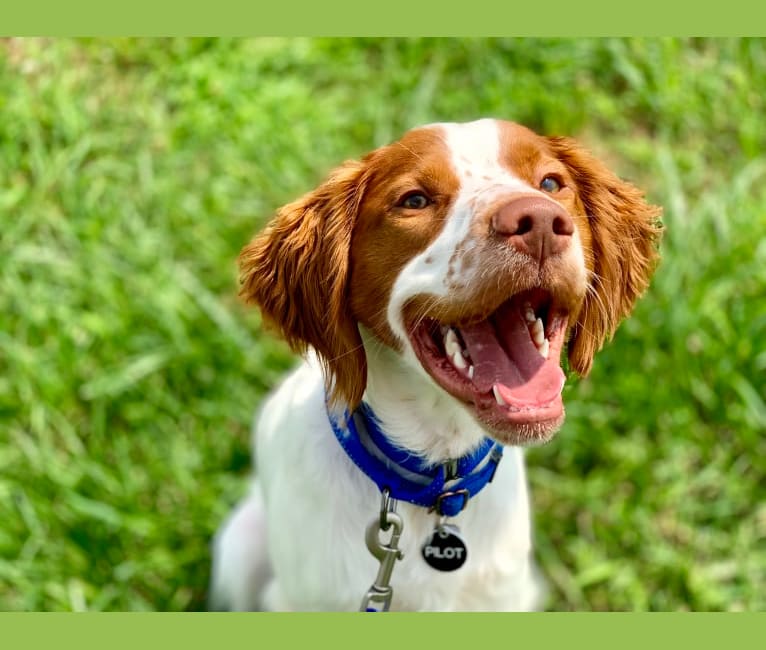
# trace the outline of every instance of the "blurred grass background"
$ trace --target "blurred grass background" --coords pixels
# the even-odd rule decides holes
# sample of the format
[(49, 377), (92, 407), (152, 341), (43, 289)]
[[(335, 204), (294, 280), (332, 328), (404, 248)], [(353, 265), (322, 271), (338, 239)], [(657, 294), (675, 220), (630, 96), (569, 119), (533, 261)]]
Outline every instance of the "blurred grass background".
[(576, 135), (666, 208), (663, 261), (651, 289), (614, 341), (598, 356), (591, 378), (569, 383), (567, 424), (552, 444), (528, 452), (539, 560), (551, 584), (551, 610), (763, 610), (766, 602), (766, 40), (653, 39), (493, 40), (270, 39), (76, 40), (9, 39), (0, 43), (0, 610), (190, 610), (204, 607), (211, 535), (244, 488), (249, 466), (249, 424), (255, 404), (294, 361), (283, 345), (260, 333), (259, 315), (238, 304), (235, 259), (239, 250), (277, 206), (312, 188), (334, 164), (395, 138), (410, 126), (436, 120), (468, 120), (490, 115), (518, 120), (544, 133)]

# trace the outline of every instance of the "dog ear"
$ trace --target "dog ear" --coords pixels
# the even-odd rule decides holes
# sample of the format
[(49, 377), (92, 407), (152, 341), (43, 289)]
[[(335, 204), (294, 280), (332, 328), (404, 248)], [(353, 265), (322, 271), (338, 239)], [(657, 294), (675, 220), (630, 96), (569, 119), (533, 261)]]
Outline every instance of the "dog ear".
[(363, 163), (350, 161), (337, 168), (319, 188), (280, 209), (274, 219), (242, 251), (239, 258), (241, 289), (240, 294), (247, 302), (259, 305), (266, 323), (277, 328), (294, 351), (304, 353), (310, 345), (315, 349), (323, 367), (330, 402), (336, 403), (343, 399), (351, 410), (361, 401), (366, 383), (366, 359), (358, 327), (348, 308), (349, 255), (352, 233), (363, 191)]
[(554, 153), (567, 167), (574, 180), (591, 232), (591, 250), (585, 254), (593, 261), (588, 290), (583, 307), (573, 328), (568, 347), (570, 366), (583, 377), (590, 371), (595, 353), (612, 337), (621, 320), (630, 314), (637, 299), (646, 289), (658, 258), (658, 245), (661, 232), (660, 218), (661, 208), (646, 203), (642, 192), (631, 184), (621, 180), (591, 154), (583, 149), (573, 139), (553, 137), (548, 139)]

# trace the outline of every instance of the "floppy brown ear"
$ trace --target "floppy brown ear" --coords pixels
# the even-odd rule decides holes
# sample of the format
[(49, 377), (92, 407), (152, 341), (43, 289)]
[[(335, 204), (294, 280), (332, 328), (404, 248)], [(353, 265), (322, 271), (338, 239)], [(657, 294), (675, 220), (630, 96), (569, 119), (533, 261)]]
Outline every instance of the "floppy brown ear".
[(646, 203), (642, 192), (631, 184), (621, 180), (602, 163), (571, 139), (557, 137), (548, 139), (554, 153), (568, 168), (576, 185), (592, 235), (590, 258), (593, 262), (593, 268), (585, 301), (571, 335), (568, 349), (570, 365), (578, 374), (587, 375), (591, 368), (594, 355), (613, 335), (621, 320), (630, 314), (637, 299), (646, 289), (657, 262), (661, 208)]
[(343, 398), (352, 410), (361, 400), (366, 382), (366, 359), (357, 325), (348, 310), (347, 290), (349, 271), (349, 255), (352, 232), (362, 194), (362, 163), (350, 161), (337, 168), (321, 186), (299, 199), (281, 208), (262, 233), (243, 249), (239, 257), (241, 289), (240, 294), (246, 301), (259, 305), (266, 322), (276, 327), (295, 351), (305, 352), (309, 345), (315, 349), (324, 368), (328, 392), (333, 403)]

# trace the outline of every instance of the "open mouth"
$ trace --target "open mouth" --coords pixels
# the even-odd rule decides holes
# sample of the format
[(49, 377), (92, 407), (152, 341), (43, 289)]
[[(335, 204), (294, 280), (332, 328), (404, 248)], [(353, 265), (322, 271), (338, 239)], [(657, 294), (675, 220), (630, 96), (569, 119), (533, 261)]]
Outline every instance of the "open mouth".
[(489, 429), (505, 438), (510, 434), (514, 438), (505, 442), (538, 442), (551, 436), (563, 419), (563, 403), (561, 397), (565, 376), (559, 361), (568, 323), (568, 313), (557, 305), (551, 293), (540, 287), (514, 295), (482, 320), (468, 320), (458, 323), (444, 323), (428, 318), (422, 319), (410, 333), (412, 345), (421, 364), (443, 389), (475, 410), (476, 415)]

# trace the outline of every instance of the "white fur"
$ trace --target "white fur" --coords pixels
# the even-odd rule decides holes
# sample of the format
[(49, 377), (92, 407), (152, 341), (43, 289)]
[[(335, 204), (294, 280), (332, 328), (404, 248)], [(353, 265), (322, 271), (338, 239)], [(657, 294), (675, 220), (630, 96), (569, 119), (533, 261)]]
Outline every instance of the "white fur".
[[(263, 407), (255, 436), (257, 475), (253, 490), (218, 533), (215, 544), (211, 604), (215, 609), (303, 611), (356, 611), (376, 575), (378, 564), (365, 547), (364, 536), (367, 525), (379, 514), (380, 494), (372, 482), (349, 460), (335, 438), (325, 414), (324, 385), (319, 364), (311, 357), (289, 376)], [(419, 549), (437, 520), (423, 508), (400, 502), (398, 511), (405, 521), (401, 541), (404, 557), (394, 568), (392, 610), (435, 611), (527, 611), (539, 608), (542, 592), (532, 564), (528, 500), (522, 449), (507, 447), (493, 482), (469, 502), (468, 508), (452, 520), (460, 527), (470, 553), (465, 566), (453, 573), (440, 573), (426, 566)], [(409, 411), (400, 412), (395, 421), (388, 422), (384, 414), (401, 409), (386, 396), (399, 393), (402, 369), (392, 375), (386, 374), (394, 362), (387, 353), (371, 355), (376, 399), (368, 399), (382, 419), (387, 432), (404, 437)], [(445, 436), (445, 432), (427, 424), (421, 438)], [(483, 434), (474, 423), (465, 437), (479, 439)], [(437, 415), (446, 405), (433, 402), (426, 414)], [(267, 554), (271, 564), (271, 574), (262, 568)], [(457, 415), (456, 422), (471, 423)]]

